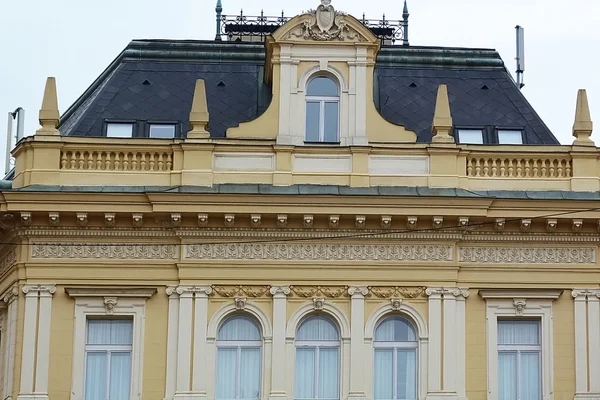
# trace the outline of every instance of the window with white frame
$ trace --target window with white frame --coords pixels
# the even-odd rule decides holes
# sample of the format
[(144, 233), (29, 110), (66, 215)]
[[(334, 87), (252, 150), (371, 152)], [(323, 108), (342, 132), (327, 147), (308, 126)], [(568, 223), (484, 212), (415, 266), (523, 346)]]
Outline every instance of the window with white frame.
[(84, 400), (128, 400), (130, 396), (131, 384), (133, 325), (132, 319), (87, 319), (87, 325), (85, 355), (85, 367)]
[(483, 129), (458, 129), (457, 131), (458, 139), (458, 143), (465, 144), (484, 144), (483, 135)]
[(134, 124), (132, 123), (115, 123), (111, 122), (106, 125), (106, 137), (125, 138), (130, 138), (133, 136), (133, 132)]
[(320, 315), (316, 315), (308, 318), (302, 322), (297, 332), (295, 344), (296, 348), (295, 371), (295, 399), (308, 399), (331, 400), (339, 399), (340, 363), (340, 337), (338, 328), (330, 318)]
[(393, 317), (383, 320), (375, 330), (374, 344), (374, 400), (417, 400), (417, 337), (412, 324), (402, 317)]
[(541, 345), (540, 324), (539, 320), (498, 320), (497, 325), (498, 355), (498, 400), (541, 400)]
[(522, 131), (518, 130), (498, 130), (497, 132), (498, 136), (498, 140), (499, 144), (523, 144), (523, 136)]
[(216, 400), (244, 400), (260, 398), (261, 375), (261, 356), (262, 344), (260, 328), (252, 318), (240, 315), (236, 315), (227, 319), (219, 328), (216, 342), (217, 350), (215, 396)]
[(154, 123), (149, 124), (149, 137), (152, 138), (167, 139), (171, 139), (175, 137), (176, 129), (176, 124)]
[(305, 142), (312, 142), (335, 143), (339, 142), (340, 97), (339, 86), (332, 78), (324, 76), (317, 76), (308, 83), (306, 90), (306, 127)]

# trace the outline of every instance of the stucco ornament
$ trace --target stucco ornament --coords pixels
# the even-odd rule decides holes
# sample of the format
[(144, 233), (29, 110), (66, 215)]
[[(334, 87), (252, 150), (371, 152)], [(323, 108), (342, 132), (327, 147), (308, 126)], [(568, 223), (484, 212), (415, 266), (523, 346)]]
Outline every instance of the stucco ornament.
[(300, 25), (289, 33), (289, 38), (300, 38), (308, 40), (311, 39), (319, 41), (328, 41), (332, 40), (347, 41), (358, 41), (365, 40), (355, 31), (350, 29), (347, 25), (345, 16), (335, 10), (330, 0), (321, 0), (321, 3), (314, 12), (309, 12), (303, 15), (304, 19), (301, 25)]

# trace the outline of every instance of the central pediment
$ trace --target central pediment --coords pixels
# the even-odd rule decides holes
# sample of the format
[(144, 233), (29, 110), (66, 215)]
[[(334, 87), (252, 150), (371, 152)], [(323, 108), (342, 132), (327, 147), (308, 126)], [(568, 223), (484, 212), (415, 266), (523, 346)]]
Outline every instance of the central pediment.
[(374, 44), (378, 42), (378, 38), (366, 27), (355, 18), (342, 12), (338, 11), (330, 4), (330, 0), (322, 0), (316, 10), (312, 10), (293, 18), (274, 32), (272, 37), (277, 41), (306, 41), (329, 42), (370, 43)]

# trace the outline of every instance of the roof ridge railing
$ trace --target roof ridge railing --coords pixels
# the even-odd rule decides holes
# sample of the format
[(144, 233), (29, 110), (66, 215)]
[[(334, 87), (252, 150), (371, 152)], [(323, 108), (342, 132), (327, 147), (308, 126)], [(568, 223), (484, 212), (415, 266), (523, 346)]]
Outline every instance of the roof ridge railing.
[[(255, 16), (245, 15), (242, 9), (238, 15), (227, 15), (221, 14), (222, 11), (221, 2), (219, 1), (216, 8), (217, 16), (217, 31), (215, 40), (222, 40), (224, 35), (229, 41), (263, 41), (265, 37), (270, 35), (293, 17), (286, 17), (283, 10), (279, 16), (266, 16), (262, 10), (259, 16)], [(405, 0), (402, 20), (395, 20), (387, 19), (384, 13), (380, 19), (366, 19), (364, 12), (361, 19), (357, 19), (385, 44), (396, 44), (409, 45), (408, 34), (408, 20), (409, 14)]]

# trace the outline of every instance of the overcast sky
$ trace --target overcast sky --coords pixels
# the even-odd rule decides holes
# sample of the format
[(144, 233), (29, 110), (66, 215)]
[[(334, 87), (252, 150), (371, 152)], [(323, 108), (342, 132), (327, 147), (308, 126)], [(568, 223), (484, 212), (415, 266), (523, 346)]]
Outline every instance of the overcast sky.
[[(0, 155), (4, 154), (6, 114), (19, 106), (26, 109), (25, 133), (30, 136), (38, 127), (37, 117), (46, 76), (56, 76), (60, 111), (64, 112), (124, 48), (131, 39), (213, 39), (215, 34), (214, 0), (20, 0), (4, 1), (0, 10), (0, 96), (1, 128)], [(515, 40), (515, 24), (525, 27), (526, 50), (525, 95), (562, 144), (570, 144), (577, 88), (587, 88), (593, 118), (597, 119), (600, 131), (600, 29), (600, 0), (409, 0), (411, 45), (423, 45), (494, 48), (499, 51), (510, 71), (514, 72)], [(225, 14), (237, 14), (243, 8), (245, 15), (258, 15), (263, 8), (266, 15), (278, 15), (283, 9), (288, 17), (317, 6), (320, 0), (222, 0)], [(402, 0), (361, 1), (357, 0), (331, 0), (334, 7), (358, 17), (379, 18), (383, 12), (388, 19), (401, 19)]]

